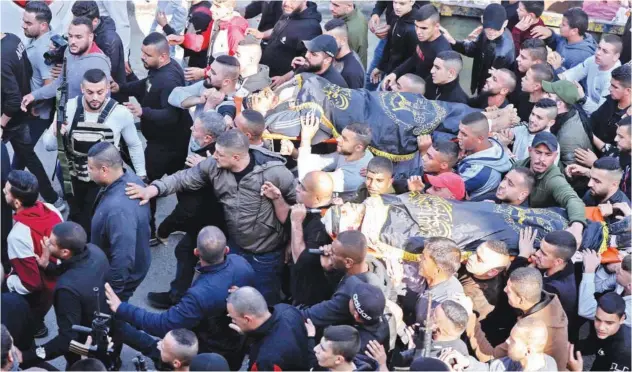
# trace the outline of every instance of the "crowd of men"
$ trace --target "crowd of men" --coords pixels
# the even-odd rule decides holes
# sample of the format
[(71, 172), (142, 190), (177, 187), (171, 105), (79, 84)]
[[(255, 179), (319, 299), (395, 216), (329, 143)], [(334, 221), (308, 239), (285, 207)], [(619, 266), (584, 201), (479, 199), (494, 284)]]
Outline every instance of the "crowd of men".
[[(440, 25), (441, 15), (434, 2), (407, 0), (377, 1), (369, 18), (350, 0), (330, 0), (331, 19), (325, 23), (316, 3), (303, 0), (253, 1), (239, 14), (235, 0), (190, 1), (188, 11), (180, 1), (159, 1), (152, 32), (143, 39), (140, 56), (148, 76), (139, 80), (129, 62), (129, 21), (105, 10), (101, 1), (75, 1), (64, 41), (49, 28), (53, 16), (46, 1), (27, 1), (21, 22), (26, 44), (16, 34), (2, 33), (2, 289), (1, 368), (8, 371), (34, 367), (55, 370), (47, 361), (63, 356), (69, 370), (109, 370), (119, 368), (122, 345), (129, 345), (164, 370), (355, 370), (476, 371), (631, 370), (632, 265), (630, 252), (631, 212), (632, 84), (629, 19), (624, 35), (602, 34), (598, 43), (588, 31), (589, 17), (580, 7), (565, 11), (557, 33), (543, 23), (544, 1), (505, 1), (484, 7), (481, 26), (459, 41)], [(419, 282), (409, 281), (402, 290), (393, 290), (390, 276), (361, 230), (328, 232), (320, 216), (331, 206), (410, 192), (466, 203), (489, 202), (518, 208), (562, 208), (569, 226), (542, 234), (531, 228), (521, 230), (517, 252), (498, 239), (483, 241), (474, 252), (466, 252), (448, 237), (426, 237), (417, 262)], [(267, 124), (294, 120), (278, 111), (260, 109), (259, 97), (309, 72), (345, 89), (405, 93), (481, 110), (464, 116), (453, 139), (428, 134), (417, 137), (419, 163), (399, 164), (369, 146), (375, 138), (368, 123), (351, 123), (332, 140), (320, 137), (321, 119), (312, 112), (300, 115), (300, 138), (272, 136)], [(174, 249), (176, 273), (168, 289), (146, 295), (152, 311), (128, 303), (152, 266), (152, 247), (165, 243), (173, 232), (183, 235)], [(515, 108), (519, 123), (495, 133), (485, 113), (509, 106)], [(94, 327), (97, 310), (109, 316), (109, 341), (90, 339), (72, 326)], [(595, 221), (605, 230), (602, 250), (585, 249), (583, 231)], [(52, 181), (33, 148), (39, 140), (57, 161)], [(176, 193), (177, 205), (162, 222), (155, 220), (157, 199)], [(43, 317), (54, 308), (57, 336), (44, 343), (38, 340), (49, 335)], [(473, 58), (470, 87), (462, 87), (464, 56)], [(379, 39), (371, 61), (367, 56), (369, 31)], [(73, 341), (90, 351), (87, 359), (69, 350)], [(258, 28), (250, 28), (247, 19), (259, 17)], [(174, 58), (178, 47), (184, 50), (183, 61)]]

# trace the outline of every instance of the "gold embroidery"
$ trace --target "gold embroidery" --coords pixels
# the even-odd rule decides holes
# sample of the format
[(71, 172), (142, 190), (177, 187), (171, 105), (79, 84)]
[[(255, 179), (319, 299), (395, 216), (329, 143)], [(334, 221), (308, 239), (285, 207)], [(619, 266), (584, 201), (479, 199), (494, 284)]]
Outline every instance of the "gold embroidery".
[(349, 104), (351, 96), (351, 93), (349, 89), (342, 88), (339, 86), (332, 84), (328, 84), (322, 89), (327, 98), (332, 104), (335, 107), (341, 110), (345, 110), (349, 108)]
[(419, 227), (419, 231), (418, 235), (428, 237), (442, 237), (451, 238), (453, 222), (452, 215), (452, 205), (445, 199), (433, 195), (423, 194), (416, 192), (412, 192), (408, 194), (409, 202), (417, 208), (410, 210), (416, 213), (414, 217)]

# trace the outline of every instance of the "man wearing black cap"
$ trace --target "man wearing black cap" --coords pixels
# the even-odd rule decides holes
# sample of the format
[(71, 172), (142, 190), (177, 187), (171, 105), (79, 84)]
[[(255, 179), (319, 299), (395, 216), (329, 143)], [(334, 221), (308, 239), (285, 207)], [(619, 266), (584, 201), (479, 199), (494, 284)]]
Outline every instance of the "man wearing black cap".
[(631, 367), (631, 340), (630, 327), (624, 325), (626, 316), (625, 311), (625, 303), (619, 294), (610, 292), (603, 295), (599, 300), (594, 322), (594, 327), (591, 331), (591, 336), (578, 348), (582, 351), (574, 352), (573, 344), (569, 346), (569, 358), (568, 367), (570, 371), (584, 371), (582, 354), (589, 355), (594, 353), (595, 357), (591, 370), (596, 371), (629, 371)]
[(389, 329), (388, 322), (383, 316), (386, 305), (386, 300), (384, 295), (381, 290), (377, 287), (367, 283), (360, 283), (355, 288), (354, 292), (349, 301), (349, 309), (355, 321), (355, 327), (358, 331), (360, 336), (360, 352), (363, 352), (371, 340), (375, 340), (384, 346), (388, 349), (389, 343)]
[(510, 69), (515, 61), (515, 50), (512, 36), (510, 31), (506, 29), (507, 23), (507, 15), (505, 9), (499, 4), (490, 4), (485, 9), (483, 15), (483, 30), (475, 41), (456, 41), (446, 30), (442, 30), (445, 37), (452, 45), (454, 50), (474, 59), (472, 71), (471, 90), (473, 94), (482, 92), (486, 79), (490, 76), (489, 71), (492, 67), (497, 69), (504, 68)]
[(330, 35), (319, 35), (315, 39), (303, 41), (307, 50), (305, 57), (295, 57), (291, 63), (293, 70), (280, 77), (280, 79), (273, 82), (272, 87), (274, 88), (287, 81), (297, 74), (305, 72), (317, 74), (330, 82), (343, 88), (348, 88), (348, 85), (340, 73), (334, 68), (333, 64), (338, 51), (338, 46), (334, 37)]

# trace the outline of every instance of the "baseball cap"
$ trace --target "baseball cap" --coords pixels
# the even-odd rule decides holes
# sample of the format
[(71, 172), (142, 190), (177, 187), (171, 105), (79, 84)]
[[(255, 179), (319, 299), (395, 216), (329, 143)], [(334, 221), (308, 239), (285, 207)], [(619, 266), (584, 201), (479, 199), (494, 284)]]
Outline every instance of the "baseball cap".
[(566, 80), (559, 80), (554, 82), (543, 81), (541, 83), (543, 91), (556, 94), (562, 101), (568, 104), (574, 104), (580, 99), (578, 90), (576, 86), (573, 82)]
[(447, 188), (454, 195), (457, 200), (463, 200), (465, 197), (465, 184), (463, 180), (460, 176), (456, 174), (451, 172), (443, 173), (436, 176), (430, 175), (425, 175), (425, 178), (429, 184), (435, 187), (442, 188)]
[(356, 286), (352, 298), (353, 303), (356, 310), (365, 323), (372, 324), (379, 322), (380, 317), (384, 312), (386, 300), (384, 295), (380, 289), (368, 283), (361, 283)]
[(536, 134), (532, 142), (531, 147), (534, 148), (542, 144), (548, 147), (550, 151), (554, 152), (558, 150), (558, 142), (556, 137), (551, 132), (543, 131)]
[(489, 5), (484, 9), (483, 16), (483, 28), (491, 28), (498, 31), (501, 30), (504, 23), (507, 19), (507, 15), (506, 11), (502, 5), (495, 3)]
[(227, 362), (225, 358), (219, 354), (213, 353), (203, 353), (198, 355), (194, 357), (190, 364), (189, 371), (226, 371), (230, 370)]
[(334, 37), (330, 35), (320, 35), (311, 40), (307, 40), (303, 41), (308, 51), (315, 53), (318, 52), (323, 52), (331, 57), (335, 57), (338, 51), (338, 46)]

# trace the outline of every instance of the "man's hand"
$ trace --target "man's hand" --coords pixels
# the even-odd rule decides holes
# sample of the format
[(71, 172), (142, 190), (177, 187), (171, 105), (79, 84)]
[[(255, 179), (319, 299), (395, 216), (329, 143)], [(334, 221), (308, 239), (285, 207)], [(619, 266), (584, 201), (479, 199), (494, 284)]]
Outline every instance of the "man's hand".
[(383, 371), (386, 366), (387, 356), (384, 347), (380, 343), (375, 340), (372, 340), (367, 344), (365, 354), (371, 358), (377, 361), (380, 369), (378, 370)]
[(307, 336), (311, 338), (315, 337), (316, 333), (316, 329), (312, 321), (309, 318), (304, 322), (307, 334)]
[(478, 39), (483, 30), (483, 26), (481, 25), (474, 29), (466, 38), (466, 40), (470, 41), (474, 41)]
[(304, 204), (296, 204), (291, 207), (291, 212), (290, 216), (292, 225), (293, 224), (302, 224), (306, 216), (307, 212)]
[(424, 188), (424, 184), (421, 176), (411, 176), (408, 180), (407, 182), (409, 191), (411, 191), (422, 192)]
[(280, 144), (281, 144), (279, 153), (282, 155), (287, 156), (292, 156), (293, 153), (295, 149), (295, 147), (292, 141), (286, 139), (282, 139)]
[[(445, 28), (440, 26), (440, 30), (443, 35), (449, 43), (453, 45), (456, 44), (456, 40), (454, 38)], [(474, 30), (470, 35), (470, 36), (480, 28), (479, 32), (478, 30), (479, 35), (482, 30), (482, 26), (480, 26), (480, 27)]]
[(264, 35), (264, 33), (260, 31), (255, 28), (247, 28), (246, 31), (246, 35), (252, 35), (256, 38), (258, 39), (262, 39)]
[(105, 283), (105, 289), (106, 301), (110, 308), (112, 312), (112, 313), (116, 313), (119, 306), (120, 306), (121, 302), (120, 298), (116, 295), (114, 291), (109, 284), (110, 283)]
[(205, 78), (205, 74), (204, 69), (196, 67), (189, 67), (184, 70), (185, 81), (196, 81), (201, 80)]
[(538, 231), (530, 227), (526, 227), (521, 229), (519, 235), (519, 256), (529, 259), (527, 258), (531, 257), (535, 253), (534, 244)]
[(35, 99), (33, 95), (29, 93), (22, 98), (21, 105), (21, 109), (23, 112), (27, 112), (27, 106), (31, 104)]
[(582, 235), (584, 227), (582, 223), (576, 222), (574, 222), (570, 224), (571, 225), (564, 230), (567, 231), (571, 233), (575, 238), (577, 242), (577, 247), (578, 249), (581, 245), (583, 237)]
[(61, 63), (51, 66), (50, 72), (51, 74), (51, 79), (57, 79), (61, 74), (63, 70), (63, 64)]
[(291, 65), (293, 69), (297, 69), (299, 67), (309, 64), (305, 58), (306, 57), (302, 57), (298, 56), (300, 57), (296, 57), (291, 61)]
[(157, 11), (156, 14), (155, 19), (158, 24), (162, 27), (164, 28), (168, 23), (167, 17), (165, 12), (159, 11)]
[(266, 181), (262, 186), (260, 191), (261, 195), (271, 200), (275, 200), (281, 198), (282, 194), (278, 187), (268, 181)]
[(613, 205), (612, 205), (609, 200), (607, 203), (599, 204), (598, 207), (603, 217), (608, 217), (612, 215), (613, 213)]
[(500, 132), (496, 132), (494, 138), (496, 138), (502, 145), (506, 147), (514, 141), (515, 135), (512, 129), (508, 128), (509, 129), (504, 129)]
[(136, 117), (142, 117), (142, 113), (143, 113), (142, 107), (138, 103), (126, 102), (122, 104)]
[(582, 166), (578, 164), (569, 164), (565, 169), (565, 173), (567, 177), (571, 178), (575, 177), (580, 176), (588, 177), (590, 173), (590, 169)]
[(47, 267), (50, 261), (50, 241), (48, 237), (44, 236), (42, 240), (41, 238), (40, 244), (42, 249), (42, 254), (39, 256), (36, 255), (36, 260), (38, 264), (38, 266), (44, 269)]
[(377, 68), (374, 68), (370, 75), (370, 79), (373, 84), (377, 84), (379, 83), (381, 79), (383, 74), (382, 71)]
[(374, 34), (380, 39), (384, 39), (387, 37), (390, 30), (390, 26), (386, 23), (382, 25), (378, 25), (378, 26), (375, 30)]
[(206, 103), (205, 103), (204, 107), (204, 111), (213, 110), (222, 102), (223, 102), (226, 96), (225, 93), (223, 93), (219, 91), (214, 88), (212, 88), (210, 92), (207, 95)]
[[(549, 53), (547, 56), (547, 61), (554, 69), (558, 69), (562, 66), (563, 60), (563, 59), (559, 53), (554, 51), (554, 52)], [(560, 79), (562, 79), (564, 74), (560, 74)]]
[(391, 86), (395, 84), (397, 79), (397, 77), (395, 73), (391, 73), (384, 78), (382, 85), (383, 90), (387, 90), (391, 88)]
[(598, 158), (595, 153), (590, 150), (578, 148), (574, 150), (575, 159), (578, 163), (587, 167), (592, 168), (592, 167), (594, 163)]
[(110, 89), (112, 93), (118, 93), (120, 90), (120, 86), (113, 80), (111, 81), (110, 82)]
[(276, 89), (287, 81), (287, 80), (284, 74), (283, 76), (276, 76), (271, 78), (271, 82), (272, 80), (270, 87), (272, 89)]
[(514, 26), (515, 27), (522, 31), (525, 31), (534, 24), (537, 23), (538, 19), (534, 18), (529, 15), (527, 15)]
[(446, 348), (441, 351), (441, 353), (438, 359), (447, 364), (451, 371), (462, 371), (468, 367), (470, 363), (468, 356), (465, 356), (457, 351), (451, 348)]
[(126, 195), (131, 199), (140, 199), (140, 205), (143, 205), (149, 202), (150, 199), (157, 196), (159, 192), (157, 187), (150, 185), (146, 187), (133, 183), (127, 183), (126, 191)]
[(171, 35), (167, 35), (167, 39), (170, 46), (181, 45), (184, 41), (185, 37), (182, 35), (177, 35), (173, 34)]
[(533, 38), (546, 39), (552, 36), (553, 31), (547, 27), (545, 26), (537, 26), (531, 31), (531, 35)]
[(581, 252), (583, 259), (584, 273), (595, 273), (600, 264), (601, 260), (601, 256), (595, 251), (590, 249), (586, 249)]
[(125, 68), (126, 76), (132, 74), (133, 72), (133, 71), (128, 61), (125, 61)]
[[(631, 210), (630, 205), (624, 202), (620, 202), (618, 203), (614, 203), (612, 206), (613, 210), (616, 210), (622, 213), (624, 217), (626, 217), (631, 215)], [(622, 218), (621, 216), (617, 216), (618, 218)]]
[(380, 16), (376, 15), (378, 14), (373, 14), (370, 19), (369, 24), (369, 29), (372, 33), (376, 33), (375, 32), (378, 27), (380, 23)]
[(416, 332), (414, 328), (414, 327), (418, 327), (421, 325), (418, 323), (416, 323), (411, 326), (409, 326), (404, 329), (404, 333), (406, 334), (408, 340), (407, 345), (407, 350), (412, 350), (416, 348), (416, 345), (414, 341), (415, 336)]
[(583, 88), (581, 84), (578, 82), (574, 82), (575, 86), (577, 87), (579, 99), (581, 99), (585, 97), (585, 93)]
[(311, 146), (311, 142), (315, 135), (318, 131), (320, 127), (320, 118), (317, 112), (311, 110), (306, 114), (300, 114), (301, 132), (301, 146)]
[(583, 371), (583, 359), (580, 351), (574, 352), (574, 344), (568, 343), (568, 362), (567, 367), (570, 371), (575, 372), (579, 372)]
[(418, 149), (421, 155), (422, 156), (426, 154), (429, 149), (432, 145), (432, 136), (428, 134), (424, 134), (426, 135), (421, 135), (417, 136), (417, 141)]
[[(187, 157), (185, 161), (185, 165), (192, 168), (207, 158), (197, 154), (192, 154)], [(208, 151), (206, 155), (209, 155)]]

